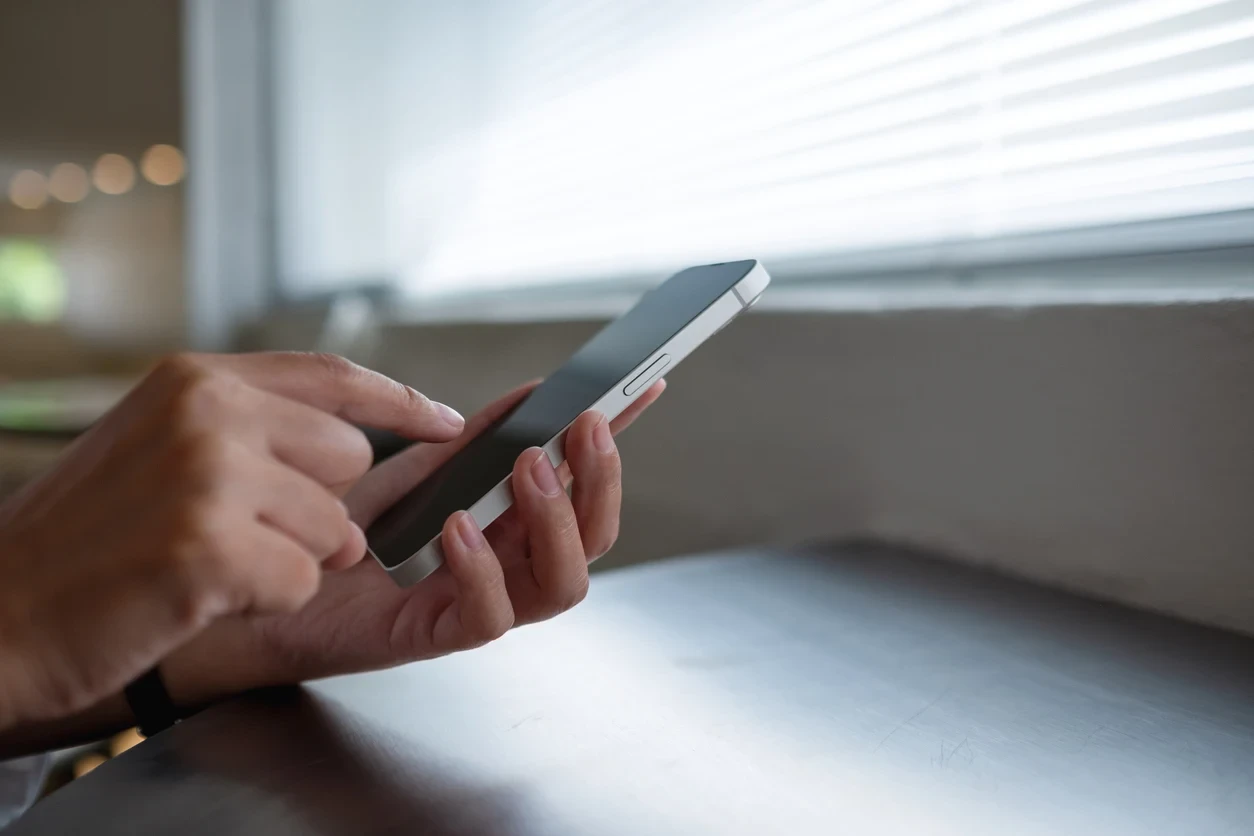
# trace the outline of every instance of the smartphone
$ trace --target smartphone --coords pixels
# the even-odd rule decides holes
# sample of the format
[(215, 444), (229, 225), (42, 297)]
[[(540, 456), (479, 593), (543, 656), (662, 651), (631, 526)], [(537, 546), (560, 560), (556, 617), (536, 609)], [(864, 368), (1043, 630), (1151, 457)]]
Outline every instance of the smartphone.
[(512, 409), (382, 514), (365, 532), (370, 553), (401, 587), (411, 585), (427, 577), (443, 563), (441, 533), (447, 518), (465, 509), (483, 529), (509, 508), (513, 501), (510, 480), (515, 461), (527, 448), (542, 447), (556, 468), (564, 459), (564, 432), (584, 411), (595, 409), (613, 420), (664, 374), (743, 311), (754, 304), (771, 281), (767, 271), (755, 259), (686, 268), (644, 295), (632, 309), (603, 329)]

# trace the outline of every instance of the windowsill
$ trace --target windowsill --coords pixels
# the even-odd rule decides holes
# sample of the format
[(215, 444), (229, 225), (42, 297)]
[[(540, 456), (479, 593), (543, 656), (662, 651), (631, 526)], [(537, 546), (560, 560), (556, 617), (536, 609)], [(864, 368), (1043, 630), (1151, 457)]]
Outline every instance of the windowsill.
[(938, 283), (907, 284), (889, 289), (864, 285), (843, 287), (779, 288), (763, 299), (760, 309), (793, 312), (857, 310), (910, 310), (936, 308), (975, 308), (1028, 307), (1089, 304), (1102, 305), (1142, 304), (1147, 305), (1183, 304), (1254, 299), (1254, 286), (1206, 286), (1202, 287), (1093, 285), (1069, 282), (1050, 285), (979, 285), (967, 286)]
[[(896, 282), (889, 284), (854, 283), (772, 286), (752, 313), (815, 313), (819, 312), (1015, 308), (1087, 305), (1135, 305), (1156, 306), (1254, 300), (1254, 286), (1249, 277), (1233, 277), (1232, 282), (1212, 285), (1089, 283), (1077, 280), (1052, 283), (979, 283), (967, 285), (941, 281)], [(432, 325), (589, 321), (611, 320), (627, 311), (639, 297), (639, 293), (620, 292), (565, 295), (545, 292), (530, 300), (520, 295), (404, 303), (383, 316), (385, 324)]]
[[(939, 263), (907, 269), (877, 271), (849, 263), (820, 270), (794, 263), (765, 261), (775, 280), (755, 310), (797, 313), (939, 309), (983, 309), (1089, 305), (1184, 305), (1254, 299), (1254, 246), (1231, 246), (1204, 250), (1012, 264), (949, 266)], [(403, 298), (382, 316), (386, 322), (404, 324), (446, 324), (605, 321), (626, 312), (650, 284), (639, 277), (624, 277), (616, 281), (470, 293), (457, 296)]]

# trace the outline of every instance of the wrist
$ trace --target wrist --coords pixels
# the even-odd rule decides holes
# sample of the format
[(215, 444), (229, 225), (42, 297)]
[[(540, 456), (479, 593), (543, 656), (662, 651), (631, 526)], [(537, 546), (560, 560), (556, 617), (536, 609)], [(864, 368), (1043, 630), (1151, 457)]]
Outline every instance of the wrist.
[(187, 714), (249, 690), (278, 683), (268, 670), (259, 649), (252, 647), (255, 641), (245, 623), (231, 620), (216, 623), (162, 660), (159, 667), (171, 700), (180, 711)]
[(69, 747), (99, 740), (134, 726), (135, 720), (122, 694), (115, 694), (85, 710), (66, 717), (23, 723), (0, 731), (0, 761)]

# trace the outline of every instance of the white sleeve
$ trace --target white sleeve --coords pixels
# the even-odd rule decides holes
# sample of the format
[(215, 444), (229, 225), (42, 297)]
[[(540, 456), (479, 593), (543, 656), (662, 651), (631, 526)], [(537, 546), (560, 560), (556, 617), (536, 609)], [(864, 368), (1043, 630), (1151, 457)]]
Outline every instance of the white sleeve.
[(49, 755), (45, 754), (9, 761), (0, 762), (0, 830), (16, 819), (36, 800), (43, 785), (51, 759)]

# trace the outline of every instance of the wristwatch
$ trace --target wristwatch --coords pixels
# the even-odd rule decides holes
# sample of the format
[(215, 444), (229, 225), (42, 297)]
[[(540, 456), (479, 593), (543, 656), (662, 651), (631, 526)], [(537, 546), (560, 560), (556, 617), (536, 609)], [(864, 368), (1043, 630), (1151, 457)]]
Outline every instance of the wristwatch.
[(136, 720), (141, 733), (146, 737), (150, 737), (184, 719), (182, 714), (171, 698), (162, 677), (158, 666), (155, 666), (126, 686), (124, 696)]

